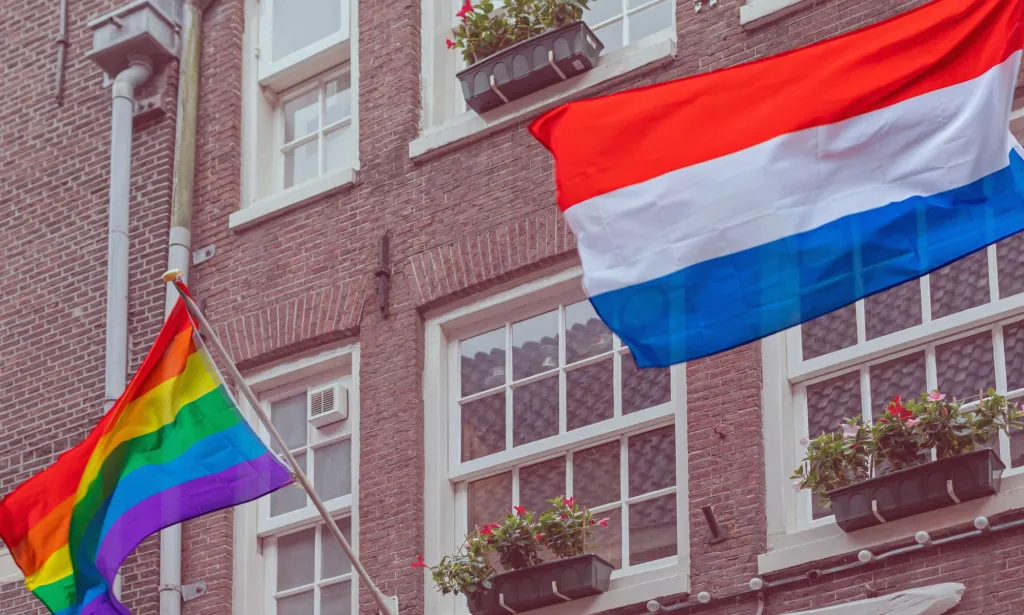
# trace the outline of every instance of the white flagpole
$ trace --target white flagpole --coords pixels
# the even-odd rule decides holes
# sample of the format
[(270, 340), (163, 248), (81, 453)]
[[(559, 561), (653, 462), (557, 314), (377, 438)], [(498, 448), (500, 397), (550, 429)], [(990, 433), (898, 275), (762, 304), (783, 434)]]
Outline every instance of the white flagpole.
[(225, 364), (228, 372), (274, 441), (280, 449), (295, 478), (309, 496), (332, 534), (352, 564), (361, 580), (369, 589), (380, 612), (385, 615), (397, 615), (397, 598), (385, 596), (372, 580), (354, 552), (338, 526), (317, 494), (302, 468), (290, 452), (283, 439), (262, 407), (257, 397), (236, 367), (233, 360), (204, 316), (199, 308), (184, 290), (181, 284), (181, 270), (173, 269), (163, 274), (163, 279), (175, 287), (187, 308)]

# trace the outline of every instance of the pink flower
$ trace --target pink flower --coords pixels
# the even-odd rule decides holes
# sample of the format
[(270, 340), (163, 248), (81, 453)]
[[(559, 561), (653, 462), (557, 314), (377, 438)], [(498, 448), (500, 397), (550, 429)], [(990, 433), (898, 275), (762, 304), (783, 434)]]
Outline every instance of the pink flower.
[(859, 430), (858, 426), (854, 424), (845, 424), (845, 423), (841, 425), (843, 432), (843, 439), (855, 439)]
[(565, 505), (571, 509), (574, 505), (574, 499), (573, 497), (569, 497), (565, 499)]
[(534, 538), (539, 542), (541, 542), (543, 539), (543, 534), (538, 533)]
[(514, 506), (515, 513), (517, 517), (525, 516), (527, 512), (526, 509), (520, 506)]
[(941, 393), (937, 390), (934, 390), (929, 393), (928, 398), (927, 396), (928, 401), (936, 402), (937, 401), (941, 401), (945, 399), (946, 395)]
[(563, 512), (560, 515), (562, 519), (566, 519), (570, 516), (567, 513)]
[(482, 527), (479, 532), (482, 535), (493, 535), (493, 532), (492, 527), (490, 524)]
[(609, 518), (603, 518), (598, 521), (598, 525), (599, 524), (604, 527), (608, 527), (608, 524)]
[(424, 561), (422, 555), (418, 555), (417, 560), (412, 563), (411, 568), (427, 568), (428, 566)]
[(906, 421), (906, 426), (911, 428), (914, 427), (920, 423), (920, 420), (916, 419), (910, 419)]
[(446, 39), (446, 44), (448, 49), (451, 49), (455, 47), (455, 43), (450, 39)]
[(802, 446), (808, 446), (810, 442), (808, 438), (804, 437), (799, 440), (799, 444)]

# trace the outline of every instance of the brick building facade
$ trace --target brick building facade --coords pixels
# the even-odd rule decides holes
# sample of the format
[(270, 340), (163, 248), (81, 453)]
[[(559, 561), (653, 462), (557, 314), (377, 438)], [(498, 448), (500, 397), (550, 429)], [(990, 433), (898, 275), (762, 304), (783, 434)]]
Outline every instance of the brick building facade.
[[(836, 612), (996, 614), (1024, 610), (1024, 531), (1012, 528), (824, 574), (814, 572), (857, 561), (857, 553), (910, 545), (922, 529), (934, 540), (970, 531), (975, 517), (986, 516), (993, 526), (1024, 518), (1024, 474), (1008, 470), (1001, 495), (846, 535), (788, 483), (800, 440), (852, 414), (880, 411), (883, 400), (938, 387), (962, 398), (990, 385), (1008, 393), (1024, 390), (1023, 244), (1017, 237), (929, 276), (758, 343), (667, 370), (640, 370), (583, 302), (574, 239), (555, 206), (550, 156), (525, 131), (530, 118), (559, 102), (715, 70), (815, 42), (907, 10), (917, 2), (874, 0), (595, 0), (587, 19), (607, 48), (601, 64), (591, 72), (479, 117), (461, 105), (453, 75), (461, 66), (443, 42), (457, 6), (451, 0), (309, 1), (297, 12), (280, 0), (212, 0), (203, 13), (192, 249), (206, 254), (190, 271), (190, 287), (353, 541), (362, 561), (385, 594), (398, 596), (401, 613), (463, 613), (462, 603), (441, 598), (412, 562), (421, 552), (430, 562), (453, 550), (461, 533), (516, 503), (531, 506), (568, 491), (613, 520), (598, 538), (603, 554), (620, 568), (608, 594), (541, 613), (643, 612), (649, 599), (671, 606), (710, 593), (711, 602), (679, 611), (720, 615), (757, 612), (756, 591), (725, 598), (754, 579), (803, 579), (764, 592), (765, 613), (775, 615), (849, 603), (947, 582), (966, 586), (958, 606), (926, 603), (918, 610)], [(104, 293), (95, 280), (105, 261), (110, 102), (100, 71), (89, 59), (88, 21), (121, 5), (115, 0), (71, 0), (64, 103), (54, 100), (53, 67), (59, 14), (48, 2), (18, 0), (0, 5), (0, 250), (5, 267), (0, 353), (0, 491), (6, 493), (82, 438), (102, 414)], [(261, 501), (184, 523), (183, 581), (207, 583), (208, 593), (183, 605), (185, 615), (373, 612), (373, 601), (326, 539), (304, 494), (287, 489)], [(160, 108), (135, 122), (131, 204), (130, 365), (136, 368), (162, 321), (174, 155), (177, 64), (173, 61), (144, 86)], [(122, 568), (122, 597), (136, 615), (158, 613), (159, 538), (151, 536)], [(0, 557), (0, 613), (15, 615), (42, 612), (8, 557)], [(305, 421), (309, 395), (327, 388), (347, 399), (348, 419), (318, 429)], [(1024, 439), (1001, 439), (998, 452), (1008, 466), (1024, 466)], [(729, 538), (713, 544), (701, 508), (710, 504)], [(384, 235), (388, 245), (381, 277), (380, 248)]]

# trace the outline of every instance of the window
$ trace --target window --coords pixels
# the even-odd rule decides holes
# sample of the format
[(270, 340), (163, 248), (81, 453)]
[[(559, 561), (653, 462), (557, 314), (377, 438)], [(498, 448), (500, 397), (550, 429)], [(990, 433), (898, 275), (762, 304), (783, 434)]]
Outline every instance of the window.
[[(478, 117), (466, 105), (456, 74), (467, 66), (459, 50), (448, 50), (444, 41), (452, 36), (452, 30), (458, 23), (456, 12), (462, 4), (461, 0), (423, 0), (423, 31), (430, 34), (423, 37), (424, 70), (423, 75), (425, 105), (423, 119), (424, 128), (438, 127), (464, 114), (469, 118)], [(622, 60), (644, 47), (644, 41), (653, 42), (654, 38), (675, 37), (675, 0), (592, 0), (590, 9), (584, 14), (584, 20), (593, 30), (604, 45), (603, 54), (612, 60)], [(521, 101), (514, 101), (486, 115), (514, 113), (514, 109), (526, 108), (537, 103), (537, 98), (566, 97), (566, 92), (553, 85), (550, 92), (533, 95)], [(596, 82), (623, 74), (658, 58), (645, 56), (632, 63), (627, 61), (604, 77), (596, 67), (587, 78)], [(500, 7), (500, 1), (494, 1), (495, 6)]]
[[(627, 348), (604, 325), (583, 296), (574, 271), (541, 284), (538, 292), (521, 289), (510, 292), (514, 300), (493, 299), (494, 308), (444, 317), (445, 340), (439, 350), (448, 357), (446, 392), (435, 412), (442, 414), (448, 430), (435, 452), (438, 460), (445, 459), (436, 483), (453, 511), (444, 546), (438, 542), (436, 558), (457, 548), (457, 541), (471, 528), (498, 520), (515, 504), (538, 512), (548, 509), (547, 500), (562, 494), (572, 495), (599, 517), (608, 517), (608, 528), (599, 527), (594, 537), (600, 555), (617, 567), (613, 577), (623, 589), (644, 572), (672, 579), (677, 593), (688, 549), (685, 474), (684, 368), (638, 370)], [(427, 443), (436, 441), (428, 432)]]
[(352, 103), (348, 72), (318, 79), (283, 98), (282, 113), (282, 144), (280, 151), (282, 158), (283, 186), (287, 188), (300, 184), (325, 172), (341, 168), (353, 162), (354, 144), (352, 138)]
[[(236, 515), (236, 567), (248, 570), (235, 575), (246, 585), (241, 588), (247, 602), (240, 612), (268, 615), (348, 615), (359, 612), (352, 566), (305, 492), (296, 483), (258, 500)], [(303, 466), (316, 491), (354, 549), (358, 549), (358, 348), (345, 347), (255, 375), (249, 378), (291, 454)], [(334, 408), (348, 408), (346, 417), (318, 428), (308, 418), (310, 399), (325, 400), (314, 395), (332, 386)], [(272, 451), (280, 455), (281, 449), (271, 442)], [(260, 426), (261, 436), (270, 441), (265, 429)]]
[[(765, 445), (768, 456), (769, 524), (775, 550), (800, 546), (799, 534), (813, 535), (817, 549), (826, 537), (841, 535), (828, 510), (817, 507), (808, 491), (793, 493), (788, 476), (803, 456), (802, 438), (812, 438), (825, 431), (837, 431), (839, 422), (850, 417), (861, 417), (866, 421), (883, 412), (892, 396), (915, 397), (934, 388), (967, 403), (977, 400), (980, 392), (992, 387), (1012, 400), (1024, 400), (1024, 239), (1016, 235), (917, 280), (895, 287), (765, 340)], [(1024, 484), (1024, 432), (1002, 435), (991, 444), (1008, 468), (1003, 480), (1003, 494)], [(908, 529), (896, 522), (854, 534), (834, 544), (860, 549)], [(934, 515), (934, 520), (906, 519), (916, 530), (941, 528), (959, 508)], [(768, 554), (769, 570), (810, 560), (791, 557), (778, 557)], [(1012, 498), (1002, 497), (998, 506), (1006, 506)], [(775, 381), (781, 382), (781, 390), (774, 391)], [(820, 551), (806, 557), (825, 557)]]
[(358, 3), (347, 0), (246, 0), (247, 22), (243, 40), (247, 52), (243, 69), (244, 93), (242, 210), (231, 215), (229, 223), (234, 228), (289, 207), (306, 203), (325, 193), (353, 183), (358, 166), (358, 39), (351, 30), (357, 22)]

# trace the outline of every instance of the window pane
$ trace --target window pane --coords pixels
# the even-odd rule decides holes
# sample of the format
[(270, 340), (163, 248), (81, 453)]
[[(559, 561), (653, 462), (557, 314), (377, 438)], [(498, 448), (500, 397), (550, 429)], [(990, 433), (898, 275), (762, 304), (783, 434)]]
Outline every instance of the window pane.
[(894, 396), (898, 395), (906, 399), (917, 399), (927, 388), (926, 379), (925, 352), (920, 352), (887, 362), (871, 366), (869, 370), (871, 393), (871, 412), (873, 417), (883, 413)]
[(503, 391), (471, 402), (463, 403), (461, 407), (462, 420), (461, 424), (462, 436), (462, 461), (467, 461), (505, 450), (506, 435), (505, 402), (505, 395)]
[(566, 372), (566, 387), (567, 429), (572, 430), (612, 418), (614, 413), (613, 362), (610, 358), (593, 364)]
[(273, 5), (272, 42), (273, 58), (274, 62), (340, 30), (342, 17), (340, 0), (276, 0)]
[(286, 188), (302, 183), (317, 176), (319, 172), (318, 142), (314, 140), (286, 152), (284, 156), (285, 173), (284, 184)]
[(1024, 232), (1001, 241), (996, 244), (999, 294), (1003, 298), (1024, 292)]
[(620, 443), (617, 441), (573, 453), (573, 495), (584, 507), (591, 508), (617, 501), (620, 496)]
[(461, 395), (466, 396), (501, 385), (505, 383), (505, 329), (501, 328), (460, 342), (461, 362)]
[(1010, 464), (1012, 468), (1024, 466), (1024, 431), (1020, 430), (1013, 430), (1010, 435)]
[(543, 513), (552, 506), (546, 501), (566, 493), (566, 461), (563, 456), (549, 461), (520, 468), (519, 475), (519, 505), (531, 512)]
[(321, 606), (320, 611), (321, 615), (350, 615), (352, 611), (351, 582), (345, 581), (321, 588)]
[(1009, 390), (1024, 388), (1024, 321), (1003, 326), (1004, 347), (1007, 384)]
[(676, 461), (675, 426), (668, 426), (628, 438), (628, 470), (629, 496), (633, 497), (675, 485), (676, 476), (675, 467)]
[(346, 125), (326, 133), (325, 138), (325, 163), (326, 169), (331, 170), (343, 168), (354, 158), (355, 149), (352, 140), (352, 132), (351, 125)]
[(557, 310), (513, 324), (512, 329), (513, 347), (512, 351), (513, 363), (513, 379), (517, 380), (558, 367), (558, 314)]
[(616, 50), (623, 46), (623, 22), (621, 19), (605, 26), (597, 29), (592, 28), (595, 34), (604, 46), (602, 52), (603, 55)]
[(857, 344), (856, 317), (856, 306), (852, 304), (807, 322), (801, 324), (801, 336), (803, 355), (804, 360), (815, 358)]
[[(629, 16), (629, 42), (631, 43), (670, 27), (672, 22), (673, 3), (664, 1), (658, 4), (633, 14)], [(633, 3), (641, 3), (634, 0)]]
[(325, 125), (329, 125), (341, 120), (351, 117), (351, 94), (349, 80), (349, 76), (346, 74), (330, 80), (325, 85)]
[(866, 335), (868, 340), (873, 339), (917, 325), (922, 323), (920, 280), (916, 279), (881, 293), (865, 298)]
[(622, 0), (592, 0), (587, 11), (584, 12), (583, 19), (591, 28), (605, 21), (622, 13)]
[(629, 506), (629, 521), (630, 543), (629, 564), (634, 565), (676, 555), (677, 551), (676, 508), (676, 494), (670, 494)]
[(566, 363), (571, 363), (612, 350), (612, 333), (598, 316), (589, 301), (582, 301), (565, 307), (566, 320)]
[(295, 140), (316, 132), (319, 127), (319, 91), (312, 91), (284, 103), (283, 109), (285, 126), (284, 143), (289, 143)]
[[(307, 441), (307, 420), (306, 411), (307, 397), (305, 392), (271, 403), (271, 419), (273, 424), (290, 450), (294, 450), (304, 447)], [(273, 450), (278, 453), (282, 452), (275, 442), (272, 442)]]
[(622, 358), (622, 412), (625, 415), (665, 403), (671, 400), (670, 368), (639, 368), (631, 354), (624, 354)]
[(351, 440), (347, 439), (314, 449), (314, 489), (319, 496), (325, 500), (351, 494)]
[(277, 590), (278, 592), (314, 583), (315, 527), (281, 536), (277, 540)]
[[(320, 579), (329, 579), (351, 572), (351, 563), (326, 525), (321, 525), (321, 568)], [(351, 518), (336, 519), (336, 521), (346, 539), (351, 543)]]
[(591, 540), (597, 547), (593, 552), (603, 558), (610, 563), (617, 569), (622, 567), (621, 525), (621, 508), (616, 508), (605, 512), (593, 513), (595, 520), (607, 519), (607, 527), (600, 525), (595, 525)]
[(812, 439), (824, 433), (838, 431), (840, 422), (847, 418), (861, 416), (861, 397), (859, 372), (854, 372), (808, 386), (806, 391), (808, 415), (808, 437)]
[(969, 337), (944, 344), (936, 347), (937, 382), (939, 390), (951, 397), (961, 400), (972, 397), (977, 398), (980, 392), (994, 386), (994, 364), (991, 332), (986, 331)]
[(277, 599), (277, 615), (313, 615), (314, 594), (311, 590), (304, 593)]
[(558, 434), (559, 392), (559, 379), (553, 376), (513, 389), (513, 437), (514, 447)]
[(506, 472), (499, 475), (468, 483), (468, 521), (470, 529), (477, 528), (489, 523), (501, 521), (511, 507), (512, 497), (512, 472)]
[(929, 275), (932, 313), (932, 318), (936, 319), (956, 313), (988, 302), (990, 297), (988, 279), (987, 250), (980, 250)]
[[(270, 515), (273, 517), (304, 508), (306, 504), (307, 497), (305, 491), (295, 483), (273, 492), (270, 497)], [(305, 473), (306, 469), (306, 453), (300, 453), (293, 456)]]

